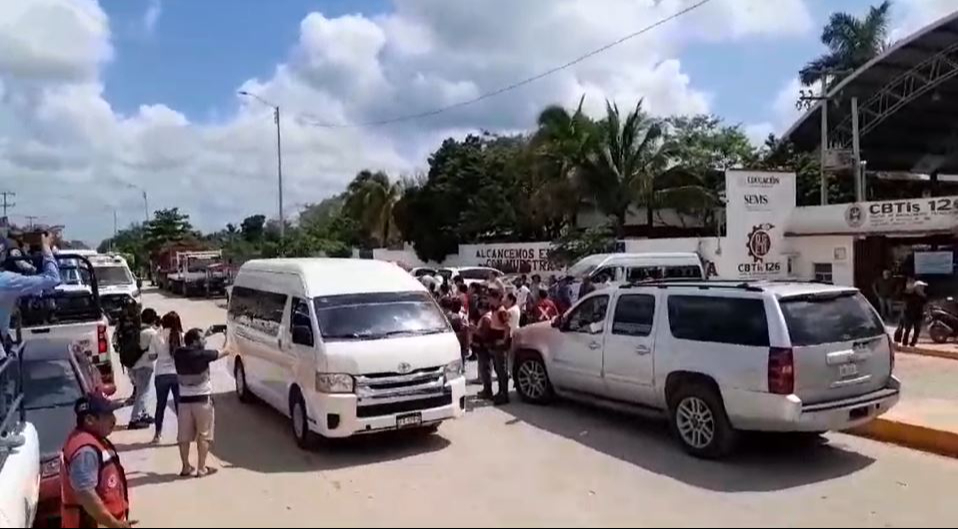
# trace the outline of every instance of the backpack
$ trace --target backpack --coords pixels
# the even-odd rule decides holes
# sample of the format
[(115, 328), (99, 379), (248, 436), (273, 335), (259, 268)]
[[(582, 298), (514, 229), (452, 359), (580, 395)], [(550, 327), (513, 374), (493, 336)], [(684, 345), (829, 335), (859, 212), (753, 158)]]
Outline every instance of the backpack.
[(140, 336), (141, 330), (138, 326), (129, 324), (121, 323), (116, 329), (119, 352), (120, 364), (131, 370), (147, 351), (140, 347)]

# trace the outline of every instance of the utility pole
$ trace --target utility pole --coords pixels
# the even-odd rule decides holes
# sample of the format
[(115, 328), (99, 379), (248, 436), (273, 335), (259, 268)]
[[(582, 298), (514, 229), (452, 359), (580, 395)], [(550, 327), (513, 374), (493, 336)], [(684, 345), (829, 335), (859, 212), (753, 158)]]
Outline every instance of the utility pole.
[(243, 96), (252, 98), (273, 110), (276, 132), (277, 156), (278, 180), (279, 223), (280, 247), (281, 255), (285, 255), (285, 225), (284, 202), (282, 164), (281, 129), (280, 107), (253, 93), (246, 91), (241, 91), (237, 93)]
[(28, 222), (28, 225), (29, 229), (33, 229), (35, 225), (35, 221), (40, 218), (39, 216), (29, 215), (24, 215)]
[(0, 204), (3, 212), (2, 217), (7, 218), (8, 216), (8, 209), (12, 209), (16, 204), (8, 201), (8, 199), (16, 196), (14, 192), (4, 191), (0, 192), (0, 196), (2, 196), (2, 204)]
[[(821, 140), (820, 183), (821, 205), (828, 205), (828, 197), (827, 169), (829, 151), (828, 132), (828, 115), (830, 98), (828, 94), (829, 84), (829, 77), (851, 73), (851, 70), (833, 69), (823, 69), (811, 72), (819, 75), (819, 81), (821, 85), (821, 94), (816, 96), (812, 90), (802, 90), (796, 106), (799, 110), (809, 110), (814, 101), (819, 101), (821, 105)], [(855, 178), (859, 178), (857, 173), (858, 169), (857, 164), (855, 168), (856, 173)]]
[(117, 210), (114, 206), (113, 211), (113, 236), (111, 240), (111, 252), (115, 251), (115, 244), (118, 232), (118, 221)]

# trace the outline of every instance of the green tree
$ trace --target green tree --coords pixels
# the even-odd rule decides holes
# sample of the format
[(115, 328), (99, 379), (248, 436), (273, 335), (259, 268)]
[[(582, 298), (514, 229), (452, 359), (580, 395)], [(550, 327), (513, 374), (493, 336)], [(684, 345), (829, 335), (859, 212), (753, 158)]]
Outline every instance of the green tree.
[(260, 214), (246, 217), (240, 224), (240, 231), (243, 237), (247, 242), (254, 243), (262, 241), (265, 235), (266, 219), (265, 215)]
[(362, 170), (346, 188), (343, 210), (350, 217), (357, 220), (373, 243), (380, 246), (385, 246), (399, 238), (393, 214), (395, 206), (401, 197), (401, 187), (399, 182), (391, 182), (388, 176), (382, 171), (374, 172)]
[(589, 154), (594, 148), (597, 137), (595, 122), (583, 112), (584, 95), (573, 114), (560, 106), (550, 106), (541, 112), (537, 121), (538, 126), (530, 142), (530, 148), (535, 156), (533, 169), (528, 176), (531, 190), (529, 212), (533, 219), (550, 227), (555, 233), (567, 226), (574, 226), (581, 202), (582, 186), (581, 172)]
[(655, 195), (654, 178), (667, 168), (669, 160), (662, 123), (645, 115), (641, 100), (623, 120), (617, 105), (607, 101), (607, 117), (598, 124), (599, 139), (595, 147), (588, 155), (583, 173), (588, 188), (599, 208), (613, 219), (616, 236), (623, 236), (629, 209), (635, 205), (645, 206), (647, 215), (646, 222), (650, 229), (654, 224)]
[(821, 41), (829, 48), (828, 52), (810, 62), (800, 70), (800, 78), (802, 83), (808, 87), (818, 81), (823, 70), (844, 70), (835, 74), (831, 81), (831, 87), (836, 84), (885, 50), (889, 44), (888, 37), (892, 1), (885, 0), (881, 4), (871, 7), (867, 16), (862, 19), (845, 12), (834, 12), (822, 32)]
[(146, 247), (150, 252), (154, 251), (164, 244), (173, 241), (178, 241), (190, 238), (193, 232), (193, 228), (189, 221), (189, 215), (180, 213), (178, 208), (170, 208), (156, 211), (152, 220), (146, 226)]

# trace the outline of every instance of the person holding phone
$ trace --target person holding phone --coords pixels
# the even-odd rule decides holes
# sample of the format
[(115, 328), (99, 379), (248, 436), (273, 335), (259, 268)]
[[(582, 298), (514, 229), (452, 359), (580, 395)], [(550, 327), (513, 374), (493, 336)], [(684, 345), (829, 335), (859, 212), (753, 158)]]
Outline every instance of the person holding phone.
[(45, 232), (39, 237), (42, 262), (40, 271), (35, 275), (26, 275), (22, 273), (22, 268), (17, 264), (22, 260), (16, 259), (10, 259), (20, 250), (13, 247), (8, 240), (0, 239), (0, 288), (0, 360), (6, 356), (6, 349), (10, 347), (12, 343), (10, 332), (11, 318), (19, 299), (24, 296), (36, 295), (46, 290), (54, 288), (61, 283), (61, 278), (58, 265), (53, 255), (51, 235)]

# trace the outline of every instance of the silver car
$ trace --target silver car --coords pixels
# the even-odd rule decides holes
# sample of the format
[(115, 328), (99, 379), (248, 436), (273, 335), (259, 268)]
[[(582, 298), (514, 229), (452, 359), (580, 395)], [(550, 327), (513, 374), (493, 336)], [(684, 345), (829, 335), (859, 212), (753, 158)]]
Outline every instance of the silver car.
[(857, 427), (888, 411), (899, 399), (900, 383), (892, 374), (894, 358), (890, 340), (876, 312), (857, 289), (812, 283), (662, 281), (602, 290), (585, 297), (557, 320), (521, 328), (513, 342), (513, 369), (518, 394), (527, 402), (547, 403), (556, 395), (609, 407), (668, 417), (677, 439), (689, 453), (702, 457), (720, 457), (731, 451), (741, 430), (818, 433)]

